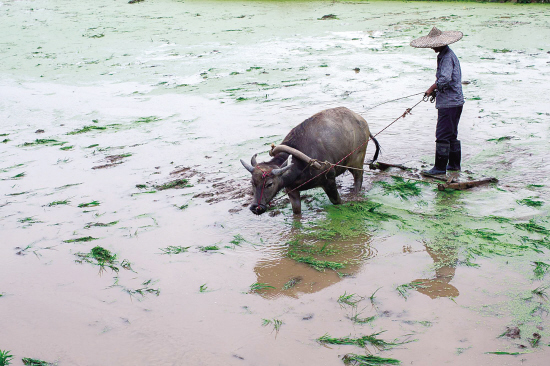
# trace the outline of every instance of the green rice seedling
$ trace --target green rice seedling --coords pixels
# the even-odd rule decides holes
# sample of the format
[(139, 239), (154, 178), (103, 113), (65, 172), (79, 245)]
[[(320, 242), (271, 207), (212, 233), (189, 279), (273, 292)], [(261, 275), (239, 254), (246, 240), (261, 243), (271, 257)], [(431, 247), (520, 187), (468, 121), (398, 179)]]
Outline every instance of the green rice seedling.
[(550, 264), (548, 264), (544, 262), (538, 261), (534, 261), (536, 262), (532, 262), (535, 266), (534, 270), (533, 271), (536, 278), (539, 278), (537, 279), (543, 278), (546, 273), (550, 268)]
[(203, 252), (214, 251), (216, 251), (220, 249), (217, 245), (213, 245), (209, 246), (199, 246), (198, 249)]
[(397, 286), (396, 289), (401, 296), (406, 299), (408, 298), (408, 292), (409, 290), (418, 288), (422, 287), (420, 284), (420, 282), (412, 282), (410, 283), (409, 283)]
[(93, 144), (91, 145), (90, 145), (84, 148), (93, 148), (99, 146), (99, 144)]
[(134, 123), (148, 123), (155, 122), (161, 120), (161, 118), (154, 116), (149, 116), (147, 117), (141, 117), (134, 121)]
[(193, 187), (193, 185), (189, 184), (187, 179), (176, 179), (176, 180), (159, 185), (155, 186), (155, 188), (161, 191), (163, 190), (170, 189), (179, 189), (189, 187)]
[(535, 208), (537, 207), (541, 207), (544, 203), (545, 202), (541, 201), (532, 200), (533, 197), (529, 197), (531, 198), (526, 198), (521, 200), (517, 200), (516, 202), (521, 205), (525, 205), (526, 206)]
[(137, 296), (135, 295), (140, 295), (143, 299), (148, 294), (152, 294), (158, 297), (160, 294), (160, 289), (155, 289), (148, 286), (154, 283), (152, 279), (149, 280), (145, 281), (142, 284), (143, 287), (136, 289), (130, 289), (126, 288), (125, 291), (129, 294), (131, 298)]
[(31, 225), (37, 223), (41, 223), (43, 222), (35, 219), (33, 218), (35, 217), (27, 217), (25, 218), (20, 219), (17, 221), (24, 224)]
[(58, 187), (55, 188), (56, 191), (68, 188), (73, 186), (77, 186), (83, 184), (81, 183), (76, 183), (72, 184), (68, 184)]
[(70, 145), (72, 146), (65, 146), (60, 148), (60, 150), (66, 151), (71, 150), (74, 148), (74, 145)]
[(392, 193), (396, 196), (402, 198), (400, 199), (408, 200), (409, 197), (418, 196), (421, 194), (421, 188), (418, 186), (425, 183), (408, 180), (406, 182), (403, 178), (399, 177), (392, 177), (394, 182), (392, 184), (382, 181), (377, 182), (377, 184), (381, 185), (384, 191), (385, 196)]
[(348, 295), (346, 291), (344, 294), (339, 297), (337, 301), (341, 306), (346, 305), (348, 305), (352, 307), (356, 307), (358, 302), (360, 302), (364, 298), (353, 293)]
[(83, 128), (70, 132), (67, 133), (67, 135), (74, 135), (89, 132), (93, 130), (106, 130), (107, 128), (108, 127), (100, 126), (88, 125), (90, 126), (84, 126)]
[(189, 204), (185, 204), (180, 206), (176, 205), (173, 205), (176, 207), (180, 210), (186, 210), (184, 209), (188, 208)]
[(3, 143), (7, 143), (11, 141), (11, 140), (7, 138), (5, 139), (4, 139), (0, 142)]
[(359, 315), (361, 314), (356, 314), (350, 318), (354, 323), (362, 325), (373, 322), (376, 318), (376, 316), (373, 316), (364, 318), (360, 318)]
[(112, 253), (108, 250), (99, 246), (95, 246), (89, 253), (76, 253), (75, 256), (80, 259), (74, 260), (78, 263), (86, 262), (100, 267), (100, 274), (106, 266), (112, 270), (112, 271), (117, 272), (119, 271), (117, 257), (117, 255)]
[(0, 172), (4, 173), (16, 168), (18, 168), (25, 165), (26, 164), (19, 163), (21, 164), (16, 164), (9, 167), (4, 168), (0, 169)]
[(94, 201), (88, 203), (84, 203), (78, 204), (78, 207), (81, 208), (91, 207), (95, 207), (100, 205), (100, 202), (94, 200)]
[(98, 238), (90, 237), (92, 236), (88, 236), (86, 237), (77, 238), (73, 239), (65, 240), (63, 242), (68, 243), (72, 243), (89, 242), (94, 240), (98, 240)]
[(236, 235), (234, 235), (233, 240), (230, 241), (230, 244), (232, 244), (236, 246), (240, 246), (242, 243), (247, 242), (242, 235), (238, 234)]
[(506, 49), (493, 49), (493, 52), (496, 53), (509, 53), (513, 51), (508, 49), (504, 48)]
[(71, 202), (68, 200), (63, 200), (59, 201), (53, 201), (46, 206), (51, 207), (59, 205), (67, 205)]
[(147, 185), (145, 184), (136, 184), (136, 185), (135, 187), (139, 189), (146, 189), (147, 187)]
[(374, 301), (375, 303), (375, 294), (383, 287), (379, 287), (378, 289), (373, 292), (369, 298), (370, 301), (373, 307), (375, 306)]
[(376, 337), (385, 331), (381, 331), (370, 335), (362, 336), (357, 338), (345, 337), (337, 338), (331, 337), (327, 334), (326, 334), (316, 340), (322, 344), (354, 345), (364, 348), (369, 344), (375, 347), (380, 350), (383, 350), (395, 346), (404, 344), (410, 342), (396, 342), (396, 340), (389, 342)]
[(534, 348), (538, 346), (541, 338), (541, 335), (537, 333), (533, 333), (533, 337), (532, 338), (528, 338), (528, 340), (532, 347)]
[(14, 356), (10, 354), (10, 351), (8, 351), (0, 350), (0, 366), (5, 366), (10, 365), (11, 361), (11, 360)]
[(345, 365), (362, 366), (368, 366), (391, 365), (399, 365), (400, 361), (396, 359), (387, 358), (383, 358), (378, 356), (370, 355), (359, 355), (350, 353), (345, 355), (342, 359)]
[(132, 263), (126, 259), (125, 259), (121, 262), (120, 266), (125, 269), (130, 271), (135, 272), (132, 268)]
[(53, 146), (57, 146), (66, 144), (68, 142), (64, 142), (58, 141), (54, 139), (37, 139), (33, 142), (26, 142), (22, 145), (21, 146), (25, 147), (41, 145)]
[(180, 254), (186, 252), (187, 252), (190, 247), (176, 246), (169, 246), (165, 248), (161, 248), (159, 249), (163, 252), (160, 254), (166, 254), (170, 255), (175, 254)]
[(294, 287), (299, 283), (302, 281), (302, 277), (295, 277), (291, 279), (282, 287), (282, 290), (288, 290)]
[(26, 176), (26, 174), (27, 173), (24, 172), (20, 173), (12, 177), (8, 178), (4, 178), (1, 180), (18, 180)]
[(48, 362), (37, 359), (27, 358), (22, 358), (22, 361), (24, 365), (33, 366), (52, 366), (53, 364)]
[(204, 293), (202, 292), (207, 292), (208, 288), (206, 285), (206, 283), (201, 285), (200, 284), (199, 292)]
[(255, 293), (268, 289), (275, 289), (275, 287), (264, 283), (257, 283), (257, 282), (250, 285), (249, 293)]
[(266, 326), (271, 325), (273, 326), (273, 331), (275, 331), (277, 337), (277, 335), (281, 327), (284, 323), (281, 320), (277, 319), (273, 318), (275, 319), (262, 319), (262, 326)]
[(324, 272), (326, 268), (335, 270), (345, 268), (345, 264), (337, 262), (320, 260), (316, 259), (312, 256), (301, 256), (292, 249), (288, 251), (287, 256), (292, 259), (298, 262), (307, 264), (320, 272)]
[(547, 289), (550, 288), (550, 284), (546, 286), (542, 285), (531, 291), (534, 295), (538, 296), (544, 300), (548, 300), (548, 298)]
[(530, 232), (533, 232), (541, 234), (546, 236), (550, 235), (550, 230), (549, 230), (545, 227), (538, 224), (533, 219), (528, 222), (530, 223), (525, 223), (515, 224), (516, 228)]
[(518, 355), (526, 353), (524, 352), (508, 352), (500, 351), (496, 351), (494, 352), (485, 352), (485, 354), (505, 355)]
[(98, 222), (94, 223), (91, 222), (86, 224), (84, 227), (84, 228), (88, 229), (91, 227), (107, 227), (116, 225), (119, 221), (115, 221), (107, 223), (102, 223)]

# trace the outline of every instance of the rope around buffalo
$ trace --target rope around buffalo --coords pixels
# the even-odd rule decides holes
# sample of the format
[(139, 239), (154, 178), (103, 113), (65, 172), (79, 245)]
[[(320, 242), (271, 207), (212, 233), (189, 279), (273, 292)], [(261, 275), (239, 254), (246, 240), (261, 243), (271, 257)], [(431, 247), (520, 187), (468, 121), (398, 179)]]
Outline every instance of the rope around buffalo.
[[(325, 164), (330, 164), (330, 167), (303, 183), (289, 191), (285, 192), (288, 195), (321, 175), (326, 173), (336, 166), (354, 169), (361, 170), (365, 169), (353, 168), (345, 166), (339, 164), (344, 160), (366, 144), (371, 139), (369, 135), (369, 138), (362, 144), (336, 163), (334, 164), (327, 161), (318, 163)], [(422, 99), (413, 106), (411, 108), (407, 108), (404, 113), (389, 124), (381, 130), (376, 134), (375, 133), (374, 138), (384, 131), (400, 119), (406, 117), (417, 106), (424, 101), (425, 102), (429, 101), (433, 103), (435, 100), (435, 98), (425, 95)], [(282, 196), (272, 201), (268, 204), (272, 205), (279, 200), (283, 199), (284, 196)], [(310, 163), (306, 168), (313, 162), (318, 160), (313, 159)], [(376, 105), (378, 106), (390, 102), (390, 101)], [(411, 96), (395, 99), (396, 100), (403, 99)], [(419, 93), (413, 95), (423, 94), (425, 93)]]

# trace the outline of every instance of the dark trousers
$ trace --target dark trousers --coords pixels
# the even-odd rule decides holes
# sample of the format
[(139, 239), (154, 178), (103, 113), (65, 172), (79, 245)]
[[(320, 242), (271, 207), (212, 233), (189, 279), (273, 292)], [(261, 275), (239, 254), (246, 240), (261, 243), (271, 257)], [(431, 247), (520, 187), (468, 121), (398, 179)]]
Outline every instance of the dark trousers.
[(447, 143), (451, 143), (457, 141), (458, 130), (458, 126), (460, 118), (463, 108), (463, 106), (456, 106), (458, 107), (442, 108), (438, 109), (438, 119), (436, 129), (436, 142)]

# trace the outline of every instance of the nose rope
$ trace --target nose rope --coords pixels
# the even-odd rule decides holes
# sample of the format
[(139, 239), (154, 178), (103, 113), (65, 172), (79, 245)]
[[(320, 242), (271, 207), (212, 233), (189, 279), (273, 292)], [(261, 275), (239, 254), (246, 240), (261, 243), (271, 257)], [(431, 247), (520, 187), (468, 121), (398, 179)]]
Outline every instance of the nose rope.
[[(257, 167), (262, 173), (263, 182), (260, 196), (258, 200), (258, 206), (261, 206), (261, 201), (263, 197), (263, 194), (267, 177), (271, 172), (273, 170), (266, 171), (262, 170), (258, 165)], [(272, 202), (268, 203), (270, 205), (271, 203)]]

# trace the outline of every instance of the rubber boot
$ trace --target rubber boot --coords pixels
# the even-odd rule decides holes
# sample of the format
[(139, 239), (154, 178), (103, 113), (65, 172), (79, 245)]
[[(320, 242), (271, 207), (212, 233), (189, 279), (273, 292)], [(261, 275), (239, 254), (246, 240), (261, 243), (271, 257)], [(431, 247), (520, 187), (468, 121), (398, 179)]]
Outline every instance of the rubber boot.
[(449, 161), (446, 169), (452, 171), (460, 171), (461, 169), (460, 165), (461, 161), (461, 144), (459, 140), (450, 143), (450, 146)]
[(436, 144), (436, 148), (435, 163), (432, 169), (425, 171), (421, 172), (428, 175), (435, 175), (446, 174), (446, 167), (449, 159), (450, 147), (450, 143), (444, 143), (438, 142)]

